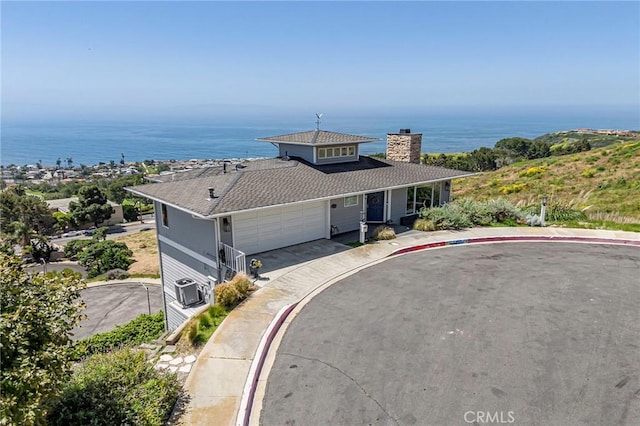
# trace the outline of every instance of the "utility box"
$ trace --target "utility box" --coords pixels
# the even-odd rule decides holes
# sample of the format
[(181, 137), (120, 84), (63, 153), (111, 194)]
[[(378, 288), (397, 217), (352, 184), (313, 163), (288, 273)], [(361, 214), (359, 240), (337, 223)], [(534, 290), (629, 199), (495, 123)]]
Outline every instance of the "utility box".
[(177, 301), (185, 308), (198, 304), (202, 302), (202, 293), (199, 291), (197, 282), (192, 279), (188, 278), (184, 278), (175, 281), (175, 285), (176, 297)]

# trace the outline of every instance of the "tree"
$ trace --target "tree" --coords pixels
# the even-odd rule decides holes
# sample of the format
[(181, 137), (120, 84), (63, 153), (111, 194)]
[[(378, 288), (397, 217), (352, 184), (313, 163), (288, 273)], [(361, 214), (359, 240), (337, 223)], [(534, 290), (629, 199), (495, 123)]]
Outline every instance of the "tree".
[(77, 254), (78, 263), (88, 269), (87, 276), (92, 278), (112, 269), (120, 269), (127, 270), (133, 261), (131, 258), (132, 252), (125, 243), (117, 242), (110, 239), (105, 241), (93, 241)]
[(0, 193), (0, 232), (3, 237), (12, 242), (22, 244), (23, 247), (29, 245), (31, 237), (37, 234), (42, 235), (47, 235), (53, 232), (53, 228), (55, 221), (45, 201), (37, 197), (26, 194), (24, 188), (18, 185), (10, 188)]
[(507, 150), (512, 152), (519, 157), (526, 158), (530, 147), (532, 145), (533, 141), (529, 139), (520, 137), (512, 137), (499, 140), (495, 145), (495, 148)]
[(121, 153), (120, 165), (121, 164), (123, 167), (125, 164), (125, 158), (124, 153)]
[(70, 168), (72, 167), (73, 161), (72, 157), (67, 157), (66, 162), (67, 162), (67, 166)]
[(23, 270), (20, 259), (0, 252), (0, 298), (3, 302), (0, 317), (0, 340), (2, 349), (0, 356), (2, 367), (0, 371), (0, 418), (8, 424), (32, 425), (44, 423), (48, 405), (58, 394), (71, 375), (71, 341), (69, 333), (79, 321), (84, 304), (80, 298), (80, 291), (86, 284), (74, 277), (65, 277), (60, 274), (45, 275), (28, 273)]
[(109, 228), (105, 226), (98, 228), (93, 232), (92, 240), (95, 241), (106, 241), (106, 239)]
[(108, 219), (113, 214), (114, 210), (107, 202), (107, 198), (97, 185), (88, 185), (81, 188), (79, 192), (79, 202), (71, 202), (69, 206), (71, 212), (78, 223), (92, 222), (97, 227), (102, 222)]
[(62, 161), (60, 157), (58, 157), (56, 161), (56, 165), (57, 167), (55, 168), (59, 169), (61, 165)]

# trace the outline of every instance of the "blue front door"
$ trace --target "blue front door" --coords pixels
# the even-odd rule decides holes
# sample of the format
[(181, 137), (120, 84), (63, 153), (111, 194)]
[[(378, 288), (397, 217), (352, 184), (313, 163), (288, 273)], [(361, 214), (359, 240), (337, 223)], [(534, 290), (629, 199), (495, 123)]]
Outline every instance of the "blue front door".
[(376, 193), (367, 194), (367, 222), (384, 222), (384, 192), (378, 192)]

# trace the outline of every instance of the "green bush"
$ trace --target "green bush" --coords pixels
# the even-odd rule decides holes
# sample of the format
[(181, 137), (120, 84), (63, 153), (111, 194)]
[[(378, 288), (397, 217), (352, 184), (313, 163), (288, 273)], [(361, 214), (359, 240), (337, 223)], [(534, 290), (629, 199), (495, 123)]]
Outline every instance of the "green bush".
[(490, 200), (485, 203), (471, 200), (472, 199), (464, 199), (439, 207), (420, 210), (420, 219), (433, 223), (437, 229), (461, 229), (473, 226), (487, 226), (493, 223), (500, 223), (513, 224), (524, 223), (525, 219), (525, 212), (516, 207), (508, 201), (502, 199)]
[(65, 388), (61, 397), (53, 406), (47, 422), (52, 425), (163, 425), (168, 418), (180, 391), (180, 385), (175, 374), (156, 370), (147, 360), (143, 352), (127, 349), (108, 354), (91, 356), (79, 369)]
[(68, 241), (64, 247), (64, 252), (65, 256), (71, 259), (75, 258), (79, 253), (83, 251), (86, 247), (92, 243), (92, 240), (87, 240), (80, 239), (76, 240)]
[(187, 341), (193, 346), (206, 342), (215, 331), (222, 321), (227, 316), (228, 311), (221, 306), (215, 305), (210, 307), (195, 318), (187, 325), (185, 333)]
[(105, 275), (106, 280), (117, 280), (129, 278), (129, 274), (126, 270), (115, 268), (117, 269), (113, 269), (106, 272)]
[(82, 359), (92, 354), (108, 352), (116, 348), (131, 346), (135, 346), (158, 338), (165, 331), (164, 316), (163, 311), (156, 314), (143, 314), (125, 324), (117, 326), (114, 330), (94, 335), (88, 338), (77, 341), (75, 345), (75, 359)]
[(492, 222), (496, 222), (500, 223), (509, 220), (519, 223), (523, 222), (525, 219), (525, 213), (508, 201), (503, 199), (494, 199), (486, 202), (486, 207), (488, 214), (492, 217)]

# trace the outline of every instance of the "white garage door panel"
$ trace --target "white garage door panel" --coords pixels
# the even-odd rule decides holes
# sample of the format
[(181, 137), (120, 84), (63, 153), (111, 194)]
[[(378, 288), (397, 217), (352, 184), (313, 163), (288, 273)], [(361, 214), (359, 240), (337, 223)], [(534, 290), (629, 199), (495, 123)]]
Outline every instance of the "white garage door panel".
[(292, 245), (325, 237), (325, 222), (326, 208), (324, 201), (299, 205), (277, 207), (260, 210), (254, 212), (238, 214), (233, 219), (233, 230), (236, 249), (244, 251), (247, 255)]

